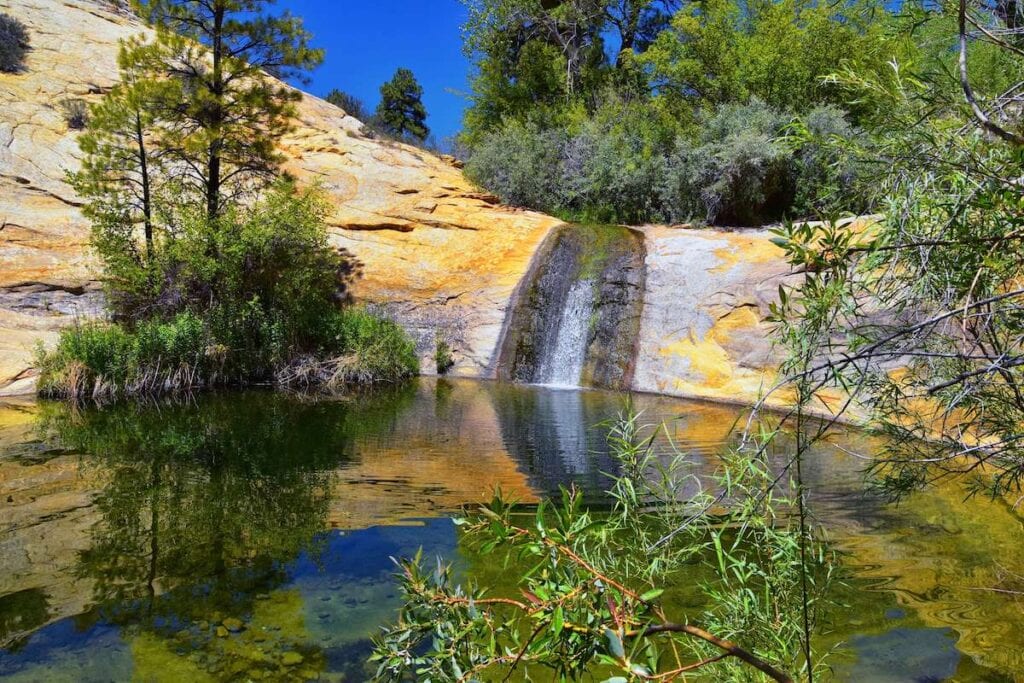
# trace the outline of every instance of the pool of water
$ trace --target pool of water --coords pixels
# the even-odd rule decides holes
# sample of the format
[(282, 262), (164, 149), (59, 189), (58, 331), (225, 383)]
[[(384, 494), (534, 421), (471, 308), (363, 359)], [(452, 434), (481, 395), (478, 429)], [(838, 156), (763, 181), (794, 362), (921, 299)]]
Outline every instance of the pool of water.
[[(622, 395), (472, 381), (422, 379), (406, 385), (343, 399), (321, 400), (259, 392), (206, 396), (178, 403), (74, 410), (64, 405), (29, 401), (0, 404), (0, 679), (14, 681), (165, 681), (288, 680), (364, 681), (372, 637), (399, 607), (391, 558), (413, 555), (418, 548), (454, 563), (459, 571), (486, 579), (491, 568), (468, 550), (451, 518), (463, 506), (487, 499), (495, 487), (527, 503), (574, 481), (598, 501), (613, 463), (604, 441), (607, 421), (624, 408)], [(894, 506), (865, 494), (860, 470), (870, 442), (847, 433), (817, 449), (807, 466), (814, 512), (851, 573), (819, 638), (838, 645), (831, 678), (841, 681), (1024, 681), (1024, 530), (1019, 512), (1003, 501), (964, 500), (964, 491), (949, 483)], [(642, 395), (631, 399), (649, 423), (668, 420), (672, 438), (698, 471), (711, 471), (742, 409)]]

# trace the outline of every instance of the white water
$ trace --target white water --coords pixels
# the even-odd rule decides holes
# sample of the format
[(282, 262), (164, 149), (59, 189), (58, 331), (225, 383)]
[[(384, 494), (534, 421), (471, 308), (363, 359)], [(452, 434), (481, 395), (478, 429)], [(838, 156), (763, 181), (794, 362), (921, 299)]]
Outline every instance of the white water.
[(559, 322), (554, 346), (543, 357), (538, 375), (539, 383), (550, 386), (561, 387), (576, 387), (580, 385), (582, 371), (585, 359), (591, 316), (593, 311), (594, 281), (589, 279), (574, 282), (567, 296)]

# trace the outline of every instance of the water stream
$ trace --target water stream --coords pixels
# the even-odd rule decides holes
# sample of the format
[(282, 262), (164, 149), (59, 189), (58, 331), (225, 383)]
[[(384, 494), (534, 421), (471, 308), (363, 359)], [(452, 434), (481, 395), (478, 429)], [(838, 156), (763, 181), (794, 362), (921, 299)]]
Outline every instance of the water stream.
[(560, 387), (586, 386), (619, 389), (629, 388), (632, 378), (642, 305), (644, 274), (643, 240), (637, 233), (624, 227), (572, 225), (554, 231), (534, 258), (534, 267), (521, 286), (508, 321), (497, 364), (497, 374), (501, 379)]
[[(207, 396), (183, 403), (73, 410), (62, 404), (28, 402), (0, 404), (0, 679), (7, 681), (364, 681), (373, 633), (394, 617), (399, 604), (390, 557), (411, 556), (419, 547), (486, 585), (508, 588), (510, 572), (468, 549), (451, 518), (463, 505), (488, 499), (494, 486), (523, 501), (534, 501), (572, 482), (598, 500), (615, 465), (605, 442), (605, 421), (622, 409), (624, 395), (601, 391), (557, 390), (518, 384), (425, 378), (406, 385), (346, 399), (319, 400), (256, 392)], [(860, 460), (844, 452), (870, 450), (870, 442), (851, 431), (805, 460), (813, 510), (849, 573), (818, 636), (820, 647), (837, 646), (828, 678), (842, 682), (1018, 681), (1024, 668), (1023, 527), (1018, 511), (999, 501), (964, 499), (964, 490), (946, 482), (895, 507), (864, 491)], [(734, 408), (639, 394), (632, 399), (650, 422), (668, 420), (669, 433), (697, 476), (712, 470), (740, 412)], [(701, 607), (690, 597), (666, 605), (681, 616)]]
[(539, 383), (555, 387), (579, 387), (582, 380), (582, 375), (588, 342), (590, 320), (594, 306), (594, 281), (583, 278), (572, 283), (554, 330), (554, 342), (542, 354), (534, 379)]

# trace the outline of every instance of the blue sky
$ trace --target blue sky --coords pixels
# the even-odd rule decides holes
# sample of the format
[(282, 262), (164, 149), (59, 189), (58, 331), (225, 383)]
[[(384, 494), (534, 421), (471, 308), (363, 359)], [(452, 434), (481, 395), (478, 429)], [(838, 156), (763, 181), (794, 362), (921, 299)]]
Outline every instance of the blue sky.
[(424, 89), (424, 103), (428, 112), (428, 126), (439, 141), (459, 131), (462, 113), (467, 104), (463, 94), (468, 91), (469, 61), (462, 55), (460, 29), (467, 12), (458, 0), (278, 0), (275, 9), (287, 9), (304, 20), (306, 28), (314, 34), (313, 44), (326, 50), (324, 63), (312, 74), (312, 81), (305, 89), (321, 97), (335, 86), (358, 97), (372, 110), (379, 102), (379, 86), (391, 77), (398, 67), (406, 67), (414, 72)]

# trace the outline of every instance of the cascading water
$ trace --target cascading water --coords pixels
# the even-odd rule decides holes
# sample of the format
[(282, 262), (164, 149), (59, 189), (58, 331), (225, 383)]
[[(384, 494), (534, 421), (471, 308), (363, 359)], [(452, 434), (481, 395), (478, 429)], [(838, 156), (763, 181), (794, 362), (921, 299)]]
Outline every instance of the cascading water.
[(553, 346), (541, 359), (534, 379), (537, 383), (565, 387), (575, 387), (580, 385), (588, 342), (591, 315), (594, 305), (595, 288), (593, 280), (580, 280), (573, 283), (570, 289), (560, 316)]
[(644, 277), (643, 241), (638, 233), (618, 226), (565, 226), (552, 234), (536, 255), (534, 266), (522, 285), (506, 325), (497, 365), (497, 377), (513, 381), (567, 387), (592, 386), (620, 389), (628, 388), (631, 381), (641, 312)]

